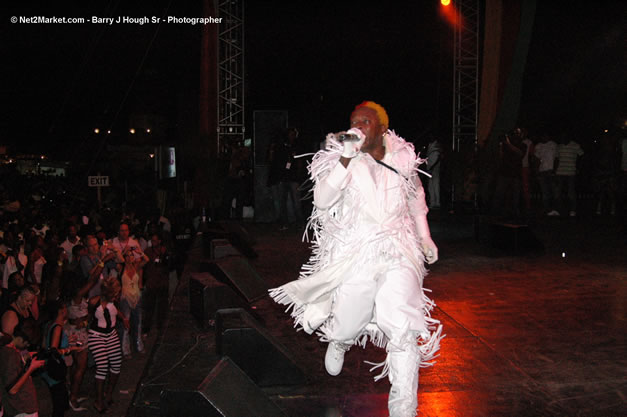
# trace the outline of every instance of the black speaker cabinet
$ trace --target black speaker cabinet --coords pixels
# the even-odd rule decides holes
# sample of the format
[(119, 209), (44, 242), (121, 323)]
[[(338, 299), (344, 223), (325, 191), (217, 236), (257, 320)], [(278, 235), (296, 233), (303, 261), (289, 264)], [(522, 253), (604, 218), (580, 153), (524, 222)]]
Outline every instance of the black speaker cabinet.
[(288, 417), (285, 413), (265, 395), (243, 371), (227, 357), (223, 357), (196, 390), (180, 390), (166, 389), (160, 393), (160, 415), (164, 417), (268, 417)]
[(216, 278), (221, 281), (230, 285), (250, 303), (263, 297), (267, 296), (268, 285), (265, 282), (250, 264), (245, 257), (239, 256), (228, 256), (223, 258), (217, 259), (213, 262), (205, 264), (201, 264), (201, 270), (210, 272)]
[(216, 346), (217, 354), (230, 357), (256, 384), (263, 387), (281, 385), (300, 385), (306, 382), (305, 374), (296, 363), (291, 353), (248, 313), (242, 309), (221, 309), (216, 312)]
[(206, 271), (201, 273), (191, 273), (189, 285), (189, 297), (190, 313), (205, 327), (214, 317), (217, 310), (224, 308), (247, 307), (247, 302), (240, 296), (229, 286), (219, 281)]

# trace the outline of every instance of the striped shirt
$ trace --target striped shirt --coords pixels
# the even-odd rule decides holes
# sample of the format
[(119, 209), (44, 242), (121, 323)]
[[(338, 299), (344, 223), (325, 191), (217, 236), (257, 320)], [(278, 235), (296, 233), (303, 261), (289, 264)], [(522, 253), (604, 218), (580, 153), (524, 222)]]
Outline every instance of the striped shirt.
[(574, 176), (576, 173), (576, 165), (577, 157), (583, 155), (584, 153), (579, 144), (571, 140), (568, 144), (564, 145), (562, 144), (558, 145), (557, 152), (557, 157), (559, 161), (558, 167), (556, 171), (556, 175), (567, 176)]

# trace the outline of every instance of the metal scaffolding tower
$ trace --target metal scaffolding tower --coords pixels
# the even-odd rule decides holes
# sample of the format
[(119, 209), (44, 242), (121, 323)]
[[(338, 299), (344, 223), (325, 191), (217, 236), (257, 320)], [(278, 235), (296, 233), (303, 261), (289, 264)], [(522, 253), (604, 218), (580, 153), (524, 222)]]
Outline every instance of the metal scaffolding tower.
[(245, 132), (244, 119), (245, 114), (244, 99), (244, 9), (242, 0), (221, 0), (218, 4), (218, 15), (222, 20), (219, 26), (218, 39), (218, 79), (217, 134), (219, 157), (228, 154), (232, 144), (239, 141), (243, 141)]
[(479, 0), (456, 0), (455, 4), (457, 13), (454, 38), (454, 63), (453, 90), (454, 94), (453, 103), (453, 142), (452, 147), (454, 151), (459, 151), (462, 146), (472, 144), (473, 148), (477, 142), (477, 127), (478, 123), (479, 95)]
[(457, 202), (474, 200), (474, 206), (477, 207), (477, 195), (474, 191), (472, 198), (469, 194), (470, 186), (467, 182), (467, 177), (466, 173), (470, 171), (472, 162), (477, 151), (479, 98), (479, 40), (480, 16), (479, 12), (480, 0), (458, 0), (454, 2), (456, 13), (454, 37), (453, 96), (453, 116), (452, 149), (454, 154), (454, 159), (458, 161), (451, 187), (451, 209), (455, 208)]

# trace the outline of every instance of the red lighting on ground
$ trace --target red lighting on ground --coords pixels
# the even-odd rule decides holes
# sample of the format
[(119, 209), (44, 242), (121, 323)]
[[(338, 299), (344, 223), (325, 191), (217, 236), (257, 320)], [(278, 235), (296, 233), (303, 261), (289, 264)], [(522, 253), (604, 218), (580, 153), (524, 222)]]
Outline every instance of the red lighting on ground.
[(444, 6), (449, 6), (451, 1), (449, 0), (441, 0), (441, 4)]

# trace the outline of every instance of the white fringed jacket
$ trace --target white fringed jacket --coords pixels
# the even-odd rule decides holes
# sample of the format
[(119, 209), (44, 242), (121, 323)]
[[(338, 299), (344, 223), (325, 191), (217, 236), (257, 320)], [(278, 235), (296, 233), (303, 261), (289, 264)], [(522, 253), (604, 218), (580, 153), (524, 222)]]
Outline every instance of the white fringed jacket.
[[(416, 156), (413, 146), (388, 129), (384, 137), (386, 152), (382, 161), (387, 167), (377, 162), (367, 153), (359, 153), (346, 168), (339, 161), (343, 146), (331, 134), (327, 138), (327, 150), (318, 151), (308, 168), (314, 184), (314, 208), (307, 227), (313, 232), (312, 256), (302, 268), (300, 278), (270, 291), (270, 295), (278, 303), (288, 305), (297, 327), (302, 327), (309, 335), (319, 328), (324, 339), (326, 321), (330, 316), (334, 290), (348, 274), (368, 272), (368, 266), (383, 260), (403, 259), (410, 262), (420, 283), (420, 293), (415, 297), (423, 297), (423, 304), (424, 328), (417, 329), (423, 355), (423, 363), (431, 358), (437, 349), (441, 330), (440, 323), (429, 316), (434, 304), (424, 293), (422, 286), (425, 271), (415, 218), (427, 215), (424, 191), (418, 176), (418, 166), (425, 161)], [(364, 345), (367, 337), (378, 346), (384, 347), (387, 342), (375, 323), (370, 323), (359, 338)]]

